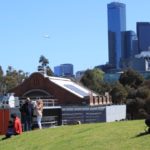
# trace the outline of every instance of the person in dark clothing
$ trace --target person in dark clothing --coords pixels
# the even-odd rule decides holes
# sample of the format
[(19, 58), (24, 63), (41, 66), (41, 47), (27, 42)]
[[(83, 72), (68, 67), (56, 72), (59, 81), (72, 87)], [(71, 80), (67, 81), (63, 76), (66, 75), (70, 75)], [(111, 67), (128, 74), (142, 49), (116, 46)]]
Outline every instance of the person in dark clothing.
[(14, 128), (13, 121), (10, 120), (8, 126), (7, 131), (4, 138), (3, 139), (3, 140), (9, 138), (13, 135), (14, 135)]
[(33, 112), (34, 108), (32, 103), (31, 102), (30, 98), (27, 98), (25, 102), (22, 106), (20, 110), (21, 112), (22, 118), (22, 122), (24, 126), (24, 131), (30, 131), (32, 127), (32, 120)]

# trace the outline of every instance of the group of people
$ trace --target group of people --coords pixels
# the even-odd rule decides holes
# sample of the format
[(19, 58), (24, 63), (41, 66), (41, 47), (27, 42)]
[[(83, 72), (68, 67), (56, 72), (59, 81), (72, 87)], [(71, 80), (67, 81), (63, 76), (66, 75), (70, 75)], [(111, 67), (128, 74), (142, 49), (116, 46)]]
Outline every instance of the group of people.
[(28, 97), (25, 102), (20, 109), (21, 113), (22, 122), (24, 129), (24, 131), (29, 131), (31, 130), (33, 126), (32, 121), (33, 123), (33, 116), (36, 115), (38, 127), (41, 129), (42, 129), (41, 121), (43, 112), (43, 101), (40, 99), (39, 99), (34, 103), (31, 101), (29, 97)]
[(33, 116), (36, 115), (37, 124), (39, 129), (42, 129), (41, 120), (42, 120), (43, 110), (43, 101), (40, 99), (36, 100), (36, 102), (34, 103), (31, 101), (29, 97), (28, 97), (25, 102), (21, 107), (20, 109), (21, 115), (21, 121), (20, 119), (15, 113), (11, 114), (11, 116), (12, 120), (9, 121), (8, 130), (7, 128), (7, 133), (6, 133), (4, 138), (2, 139), (6, 139), (9, 138), (13, 135), (18, 135), (22, 133), (24, 131), (28, 131), (32, 130), (33, 124)]

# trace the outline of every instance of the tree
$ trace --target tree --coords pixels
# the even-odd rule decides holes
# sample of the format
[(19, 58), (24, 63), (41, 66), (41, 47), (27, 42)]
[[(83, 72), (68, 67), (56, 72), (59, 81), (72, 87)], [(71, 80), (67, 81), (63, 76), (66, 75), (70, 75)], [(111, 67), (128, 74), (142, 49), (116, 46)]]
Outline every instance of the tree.
[(136, 94), (136, 97), (138, 97), (144, 100), (148, 98), (149, 96), (150, 98), (150, 94), (149, 89), (143, 86), (141, 87), (139, 87)]
[(100, 85), (100, 87), (98, 93), (101, 94), (105, 94), (105, 92), (109, 92), (110, 93), (112, 89), (112, 85), (106, 82), (102, 81)]
[(49, 61), (45, 56), (41, 55), (39, 60), (39, 64), (40, 62), (42, 67), (46, 67), (49, 63)]
[(135, 99), (136, 97), (137, 89), (134, 88), (127, 85), (126, 87), (125, 85), (125, 88), (128, 94), (127, 99)]
[(145, 110), (148, 115), (150, 115), (150, 97), (148, 97), (145, 102), (144, 110)]
[(4, 82), (5, 92), (7, 92), (11, 89), (22, 83), (23, 79), (27, 78), (26, 74), (28, 73), (25, 73), (21, 70), (18, 71), (13, 68), (12, 66), (8, 66), (7, 70), (6, 71), (6, 75), (4, 77)]
[(102, 86), (100, 86), (103, 79), (104, 72), (99, 69), (95, 68), (91, 70), (90, 69), (86, 70), (83, 76), (80, 81), (83, 85), (96, 92), (99, 92), (100, 91), (100, 87)]
[(44, 71), (47, 75), (51, 76), (55, 75), (54, 74), (50, 67), (48, 66), (49, 62), (49, 61), (45, 56), (41, 55), (39, 59), (39, 63), (42, 63), (40, 64), (42, 65), (37, 67), (41, 69), (40, 70)]
[(125, 86), (128, 85), (132, 87), (136, 88), (142, 84), (144, 80), (143, 76), (138, 73), (135, 71), (131, 69), (128, 69), (128, 70), (121, 74), (119, 80), (120, 83)]
[(126, 101), (127, 107), (127, 111), (128, 117), (129, 115), (131, 119), (136, 119), (144, 117), (144, 113), (145, 114), (148, 112), (150, 112), (148, 108), (150, 106), (149, 103), (150, 92), (149, 91), (150, 85), (150, 81), (148, 80), (144, 80), (143, 76), (136, 72), (136, 71), (130, 69), (121, 74), (120, 79), (119, 78), (120, 83), (124, 86), (128, 94), (127, 97)]
[(125, 103), (125, 100), (127, 96), (127, 92), (123, 86), (122, 87), (122, 83), (121, 85), (118, 81), (116, 84), (115, 82), (113, 89), (112, 87), (112, 91), (110, 93), (112, 97), (112, 102), (115, 104), (121, 104)]
[(1, 66), (0, 67), (0, 79), (3, 75), (3, 70)]
[(137, 119), (141, 118), (142, 115), (143, 117), (143, 110), (141, 113), (141, 109), (142, 111), (145, 105), (144, 101), (142, 101), (144, 100), (140, 98), (136, 98), (134, 99), (128, 99), (126, 105), (127, 103), (127, 111), (128, 119)]
[(145, 86), (149, 89), (150, 89), (150, 80), (145, 80), (143, 84)]
[(4, 86), (5, 88), (4, 83), (4, 76), (2, 67), (0, 65), (0, 94), (3, 94), (4, 92)]
[(54, 74), (50, 67), (48, 66), (46, 67), (47, 73), (47, 75), (50, 76), (54, 76)]

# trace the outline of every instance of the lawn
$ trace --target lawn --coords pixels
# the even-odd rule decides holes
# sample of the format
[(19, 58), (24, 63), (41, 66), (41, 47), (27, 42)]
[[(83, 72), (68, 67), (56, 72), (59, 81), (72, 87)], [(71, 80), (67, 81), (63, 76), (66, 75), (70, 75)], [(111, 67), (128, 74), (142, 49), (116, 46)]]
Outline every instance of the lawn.
[[(0, 150), (149, 150), (150, 148), (150, 134), (139, 134), (143, 132), (144, 132), (145, 127), (144, 120), (139, 120), (135, 121), (127, 121), (108, 123), (85, 124), (80, 125), (64, 126), (53, 128), (44, 129), (40, 130), (36, 130), (24, 133), (23, 134), (19, 136), (15, 136), (10, 139), (6, 140), (0, 141)], [(4, 136), (0, 136), (1, 139)]]

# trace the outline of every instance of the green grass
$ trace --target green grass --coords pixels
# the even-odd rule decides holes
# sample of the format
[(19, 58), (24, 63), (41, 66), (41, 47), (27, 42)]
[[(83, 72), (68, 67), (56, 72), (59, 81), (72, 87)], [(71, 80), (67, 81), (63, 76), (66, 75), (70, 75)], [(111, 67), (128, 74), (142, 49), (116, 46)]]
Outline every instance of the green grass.
[[(23, 133), (22, 135), (18, 136), (13, 136), (11, 139), (0, 141), (0, 150), (150, 150), (150, 134), (145, 135), (141, 136), (137, 136), (140, 132), (144, 132), (145, 124), (144, 125), (144, 120), (139, 120), (137, 121), (128, 121), (108, 123), (85, 124), (80, 125), (66, 126), (59, 127), (39, 130), (35, 130), (30, 132)], [(1, 139), (4, 136), (0, 136)]]

